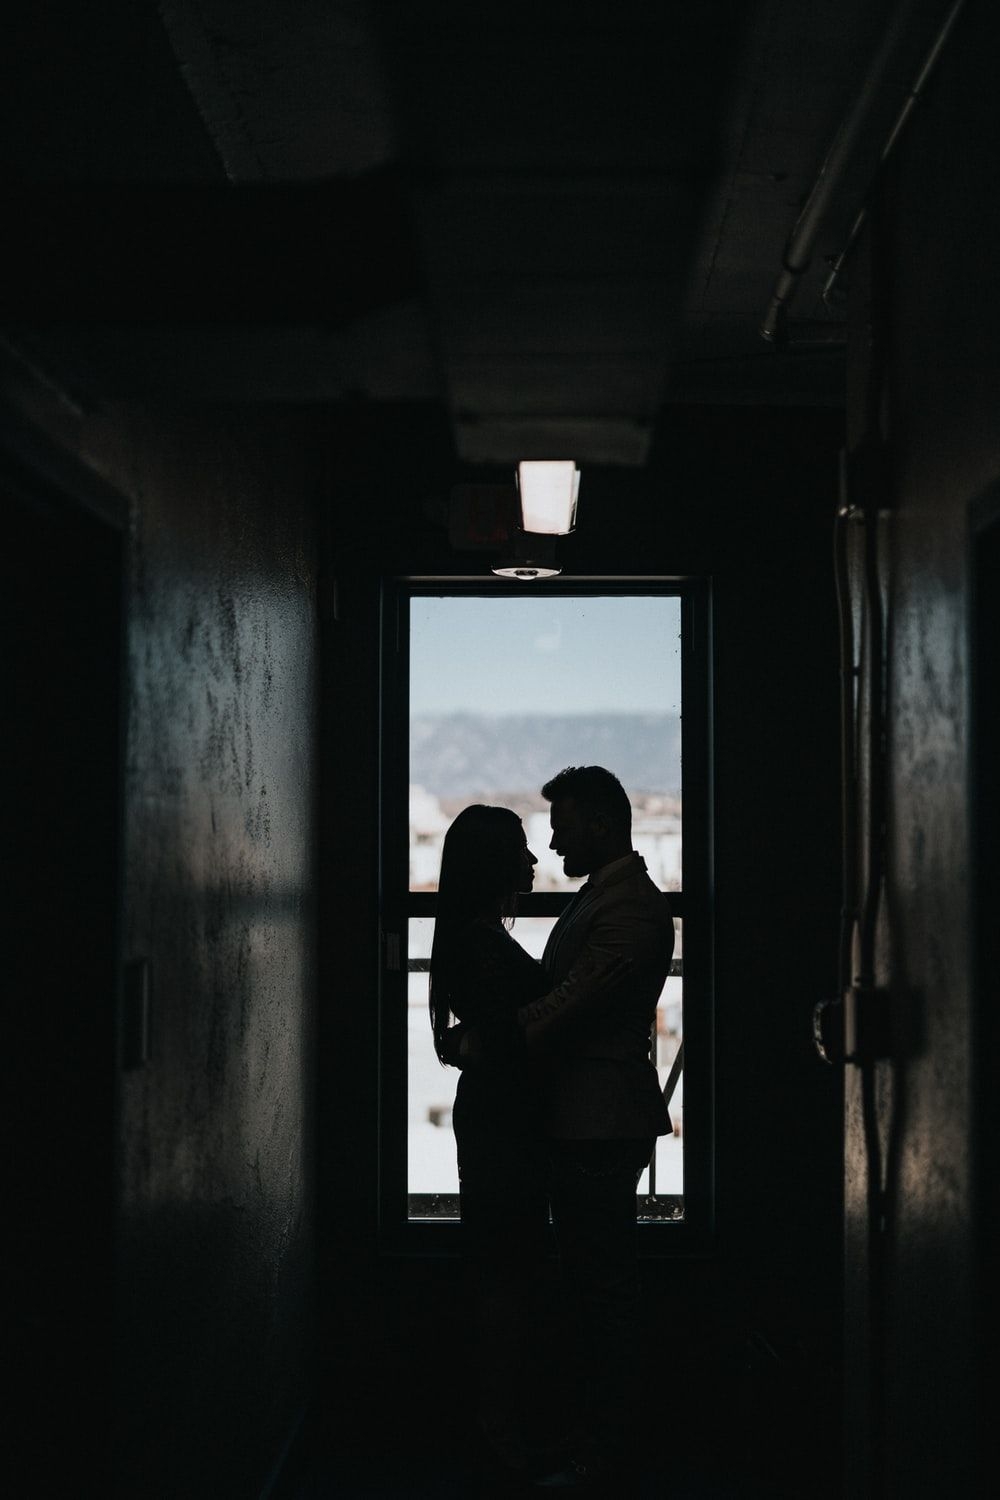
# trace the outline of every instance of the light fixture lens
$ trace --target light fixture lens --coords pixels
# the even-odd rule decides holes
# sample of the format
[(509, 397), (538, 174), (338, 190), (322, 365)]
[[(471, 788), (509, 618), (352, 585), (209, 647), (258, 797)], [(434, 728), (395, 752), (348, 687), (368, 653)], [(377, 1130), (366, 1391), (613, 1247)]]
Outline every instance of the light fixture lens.
[(544, 535), (566, 535), (574, 530), (579, 488), (580, 474), (573, 460), (537, 460), (519, 462), (517, 469), (517, 480), (522, 516), (522, 528), (525, 532)]
[(526, 565), (499, 566), (492, 569), (493, 573), (499, 577), (517, 580), (525, 580), (546, 579), (560, 575), (561, 568)]

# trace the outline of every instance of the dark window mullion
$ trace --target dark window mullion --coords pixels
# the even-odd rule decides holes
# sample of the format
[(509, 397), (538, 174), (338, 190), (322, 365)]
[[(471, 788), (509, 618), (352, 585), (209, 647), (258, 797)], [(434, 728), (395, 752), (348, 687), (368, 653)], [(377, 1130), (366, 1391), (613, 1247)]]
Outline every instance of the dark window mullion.
[(710, 594), (707, 581), (694, 584), (685, 595), (682, 606), (683, 652), (682, 656), (683, 882), (691, 895), (684, 919), (684, 979), (682, 1025), (686, 1077), (695, 1083), (684, 1091), (684, 1181), (685, 1219), (700, 1236), (709, 1230), (713, 1216), (714, 1107), (712, 1096), (713, 1064), (711, 890), (712, 860), (711, 804), (711, 748), (712, 652)]
[[(558, 916), (572, 901), (574, 892), (535, 892), (521, 896), (518, 907), (518, 915), (525, 917), (535, 917)], [(437, 893), (432, 891), (409, 891), (407, 898), (406, 910), (410, 917), (434, 917), (437, 907)], [(674, 917), (683, 919), (689, 912), (690, 908), (683, 892), (667, 892)]]
[(405, 1228), (407, 1219), (407, 1105), (408, 1069), (406, 1024), (408, 985), (407, 952), (408, 825), (408, 747), (409, 697), (408, 600), (401, 591), (385, 590), (382, 597), (381, 713), (379, 778), (381, 849), (378, 950), (381, 1023), (379, 1034), (379, 1174), (380, 1235), (384, 1246), (396, 1242)]

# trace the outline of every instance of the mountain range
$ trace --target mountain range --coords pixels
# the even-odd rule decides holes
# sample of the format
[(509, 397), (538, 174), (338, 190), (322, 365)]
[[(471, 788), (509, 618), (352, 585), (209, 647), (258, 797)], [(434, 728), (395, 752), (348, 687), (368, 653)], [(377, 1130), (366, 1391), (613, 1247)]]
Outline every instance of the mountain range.
[(537, 792), (541, 785), (566, 765), (600, 764), (615, 772), (629, 792), (674, 794), (680, 790), (680, 716), (673, 714), (486, 715), (460, 713), (414, 717), (411, 722), (410, 781), (438, 797), (475, 796), (505, 791)]

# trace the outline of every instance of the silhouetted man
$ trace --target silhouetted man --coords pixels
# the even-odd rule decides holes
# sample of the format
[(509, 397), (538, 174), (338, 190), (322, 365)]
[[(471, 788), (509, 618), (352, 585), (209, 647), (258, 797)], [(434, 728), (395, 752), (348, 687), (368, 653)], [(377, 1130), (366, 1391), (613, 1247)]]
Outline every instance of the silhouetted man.
[(583, 1424), (589, 1442), (567, 1469), (548, 1478), (553, 1487), (587, 1488), (613, 1477), (627, 1461), (645, 1410), (638, 1405), (644, 1345), (636, 1253), (636, 1186), (659, 1136), (672, 1128), (650, 1053), (651, 1026), (672, 958), (674, 935), (668, 898), (653, 884), (631, 842), (631, 806), (619, 779), (602, 767), (569, 767), (541, 789), (551, 805), (552, 848), (562, 857), (566, 875), (590, 877), (553, 928), (542, 960), (553, 987), (544, 997), (519, 1011), (530, 1056), (538, 1062), (544, 1096), (544, 1125), (551, 1146), (553, 1219), (563, 1271), (574, 1302), (588, 1384)]

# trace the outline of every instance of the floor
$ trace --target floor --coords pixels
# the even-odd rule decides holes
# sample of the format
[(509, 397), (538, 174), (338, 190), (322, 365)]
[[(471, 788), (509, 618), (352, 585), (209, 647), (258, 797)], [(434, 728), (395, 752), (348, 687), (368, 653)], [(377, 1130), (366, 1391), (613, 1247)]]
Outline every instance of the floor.
[[(426, 1379), (414, 1385), (409, 1365), (404, 1376), (386, 1361), (365, 1385), (342, 1369), (331, 1376), (298, 1451), (294, 1481), (272, 1500), (498, 1500), (574, 1493), (501, 1480), (489, 1468), (476, 1441), (462, 1383), (448, 1378), (463, 1362), (436, 1361), (426, 1368)], [(839, 1464), (821, 1438), (826, 1429), (807, 1419), (818, 1398), (814, 1389), (796, 1392), (801, 1400), (793, 1401), (784, 1386), (773, 1390), (762, 1371), (746, 1389), (732, 1389), (717, 1361), (710, 1380), (691, 1364), (667, 1408), (669, 1416), (636, 1423), (635, 1452), (644, 1469), (609, 1492), (613, 1500), (840, 1500)]]
[[(307, 1472), (293, 1500), (391, 1500), (502, 1500), (506, 1497), (555, 1496), (572, 1492), (505, 1483), (487, 1473), (473, 1458), (459, 1454), (445, 1459), (404, 1460), (389, 1458), (373, 1461), (318, 1459)], [(802, 1481), (752, 1478), (708, 1461), (675, 1466), (673, 1473), (642, 1473), (612, 1493), (621, 1500), (814, 1500), (819, 1491), (815, 1480), (803, 1476)]]

